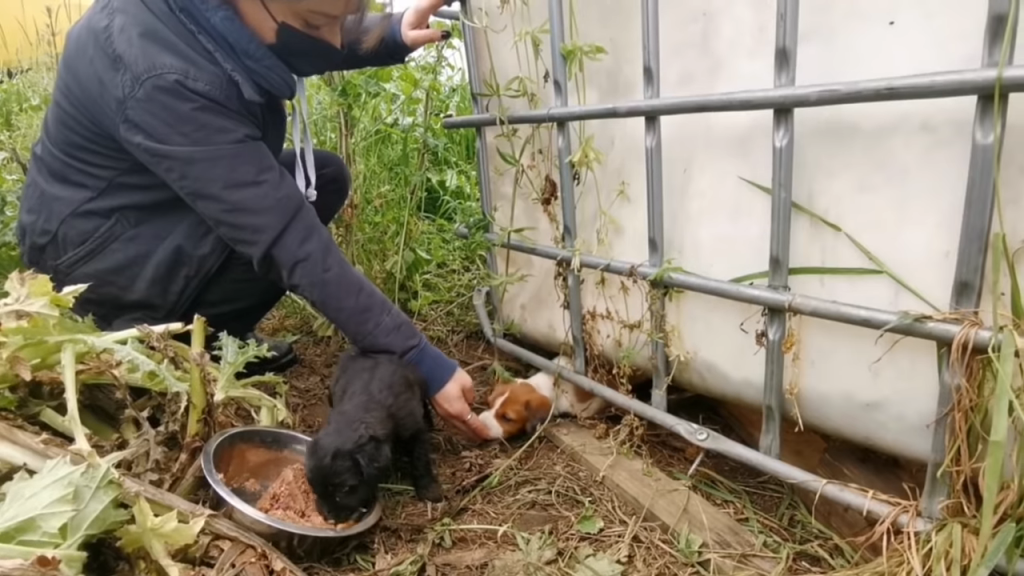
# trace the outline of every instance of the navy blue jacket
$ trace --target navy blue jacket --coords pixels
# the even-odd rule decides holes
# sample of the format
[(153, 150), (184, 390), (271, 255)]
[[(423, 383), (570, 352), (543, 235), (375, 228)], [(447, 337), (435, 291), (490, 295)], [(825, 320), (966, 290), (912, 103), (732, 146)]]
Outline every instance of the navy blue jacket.
[[(457, 365), (429, 343), (408, 318), (347, 261), (278, 158), (284, 146), (287, 117), (284, 102), (294, 96), (294, 77), (268, 74), (281, 69), (281, 62), (243, 25), (225, 0), (97, 0), (68, 33), (50, 106), (32, 153), (17, 229), (25, 265), (50, 275), (58, 286), (89, 283), (78, 304), (93, 315), (99, 325), (112, 329), (177, 320), (231, 250), (241, 253), (291, 291), (308, 300), (356, 346), (364, 351), (397, 353), (424, 376), (433, 395), (452, 377)], [(371, 54), (354, 51), (336, 63), (335, 70), (401, 64), (411, 52), (401, 39), (400, 18), (394, 18), (382, 43)], [(184, 6), (205, 11), (190, 23)]]

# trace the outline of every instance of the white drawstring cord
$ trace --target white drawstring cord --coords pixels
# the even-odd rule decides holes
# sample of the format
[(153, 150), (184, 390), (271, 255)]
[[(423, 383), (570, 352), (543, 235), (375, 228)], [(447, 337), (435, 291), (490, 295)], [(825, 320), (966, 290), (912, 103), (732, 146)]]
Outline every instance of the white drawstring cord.
[[(313, 143), (309, 121), (307, 93), (303, 78), (296, 78), (297, 84), (297, 91), (296, 96), (292, 103), (292, 144), (295, 149), (295, 179), (298, 189), (302, 191), (309, 202), (315, 201), (317, 197), (316, 187), (316, 174), (313, 155)], [(307, 176), (309, 181), (308, 187), (304, 181)]]

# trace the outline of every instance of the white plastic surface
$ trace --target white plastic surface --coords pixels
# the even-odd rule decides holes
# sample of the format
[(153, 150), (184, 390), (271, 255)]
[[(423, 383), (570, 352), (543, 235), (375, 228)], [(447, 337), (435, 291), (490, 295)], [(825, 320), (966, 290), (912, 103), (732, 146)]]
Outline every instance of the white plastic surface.
[[(975, 97), (942, 100), (852, 105), (796, 111), (794, 200), (837, 223), (940, 309), (949, 306), (971, 147)], [(740, 179), (771, 185), (772, 117), (771, 111), (667, 117), (663, 119), (665, 254), (673, 266), (723, 280), (768, 269), (770, 198)], [(930, 448), (938, 385), (935, 344), (799, 316), (791, 320), (796, 340), (785, 369), (791, 416), (797, 407), (804, 426), (897, 456), (924, 462)], [(923, 5), (913, 0), (864, 0), (857, 2), (802, 2), (796, 79), (799, 85), (975, 68), (980, 65), (987, 3), (939, 0)], [(693, 95), (772, 86), (776, 3), (709, 0), (666, 0), (661, 2), (661, 95)], [(692, 293), (675, 295), (667, 307), (672, 349), (678, 356), (674, 382), (709, 396), (759, 407), (764, 377), (764, 353), (754, 341), (762, 322), (759, 308)], [(647, 239), (643, 119), (588, 121), (584, 128), (604, 157), (596, 176), (577, 188), (579, 250), (636, 263), (647, 260)], [(577, 42), (601, 44), (609, 52), (601, 61), (586, 63), (586, 96), (588, 105), (643, 99), (640, 3), (617, 0), (576, 0)], [(500, 0), (475, 0), (472, 19), (488, 27), (489, 51), (480, 33), (474, 48), (484, 79), (493, 71), (500, 86), (521, 73), (537, 79), (550, 64), (548, 35), (540, 36), (543, 63), (538, 76), (524, 46), (516, 50), (515, 37), (547, 23), (547, 0), (515, 1), (516, 13), (499, 11)], [(528, 339), (554, 352), (568, 339), (568, 313), (563, 311), (551, 261), (512, 253), (508, 272), (527, 278), (509, 286), (501, 313)], [(646, 320), (643, 290), (631, 281), (584, 270), (583, 306), (587, 315), (620, 319), (594, 321), (602, 349), (609, 359), (632, 361), (646, 370), (650, 364), (643, 330), (626, 331), (619, 324)], [(516, 237), (549, 245), (558, 235), (529, 185), (521, 186), (512, 222), (513, 174), (495, 150), (509, 148), (498, 128), (487, 128), (492, 192), (500, 226), (525, 230)], [(830, 276), (792, 276), (794, 292), (890, 310), (930, 311), (927, 305), (885, 276)], [(874, 267), (844, 236), (799, 213), (793, 213), (791, 266)], [(1011, 247), (1019, 247), (1024, 233), (1022, 197), (1024, 133), (1020, 98), (1012, 97), (1003, 168), (1004, 211)], [(540, 160), (530, 175), (549, 173), (557, 183), (557, 161)], [(536, 87), (543, 108), (553, 104), (551, 83)], [(504, 111), (529, 109), (525, 101), (503, 99)], [(553, 126), (544, 141), (556, 155)], [(507, 251), (498, 249), (500, 269), (505, 270)], [(569, 102), (579, 102), (574, 84)], [(982, 307), (992, 309), (988, 293)], [(501, 109), (492, 98), (490, 112)]]

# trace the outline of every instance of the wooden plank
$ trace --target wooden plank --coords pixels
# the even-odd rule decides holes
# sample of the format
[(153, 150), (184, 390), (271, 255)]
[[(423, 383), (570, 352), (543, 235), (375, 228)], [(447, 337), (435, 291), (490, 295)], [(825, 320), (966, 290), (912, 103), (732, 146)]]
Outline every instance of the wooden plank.
[[(788, 420), (783, 423), (780, 458), (784, 461), (830, 480), (859, 485), (865, 488), (900, 498), (909, 498), (908, 491), (920, 490), (923, 482), (921, 471), (891, 458), (807, 431), (797, 431), (794, 424)], [(837, 504), (806, 491), (798, 491), (799, 496), (812, 512), (816, 520), (843, 538), (858, 538), (869, 534), (874, 527), (859, 511)], [(762, 419), (760, 411), (742, 406), (720, 403), (721, 411), (743, 442), (752, 447), (758, 446)], [(866, 547), (863, 551), (869, 559), (879, 557), (883, 551), (880, 541)]]
[(631, 506), (648, 521), (675, 537), (681, 534), (693, 534), (703, 541), (702, 549), (713, 551), (711, 574), (772, 574), (777, 565), (774, 559), (756, 553), (757, 544), (754, 536), (731, 517), (685, 486), (682, 482), (673, 480), (657, 469), (646, 468), (643, 461), (617, 454), (604, 442), (597, 440), (590, 431), (572, 422), (562, 421), (549, 426), (546, 431), (546, 436), (614, 491), (621, 500)]

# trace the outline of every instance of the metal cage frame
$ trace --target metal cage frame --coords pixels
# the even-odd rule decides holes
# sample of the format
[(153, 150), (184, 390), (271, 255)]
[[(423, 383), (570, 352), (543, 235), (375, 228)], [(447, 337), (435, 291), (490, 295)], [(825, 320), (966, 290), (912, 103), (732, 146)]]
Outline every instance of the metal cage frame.
[[(1024, 92), (1024, 66), (1012, 65), (1019, 17), (1011, 12), (1011, 0), (988, 0), (982, 63), (977, 69), (801, 86), (795, 85), (800, 0), (777, 0), (774, 88), (680, 97), (660, 96), (659, 0), (641, 0), (644, 100), (614, 104), (571, 106), (567, 104), (566, 63), (559, 47), (564, 43), (563, 0), (548, 0), (555, 107), (499, 116), (484, 112), (481, 77), (472, 44), (476, 31), (468, 23), (471, 0), (461, 0), (460, 10), (444, 9), (437, 16), (461, 22), (474, 115), (444, 119), (445, 129), (476, 129), (481, 206), (490, 226), (492, 208), (485, 126), (555, 123), (562, 199), (562, 240), (572, 247), (576, 235), (575, 190), (568, 160), (572, 151), (567, 122), (616, 118), (644, 117), (649, 261), (633, 264), (500, 237), (488, 228), (485, 236), (493, 246), (486, 259), (492, 272), (497, 272), (495, 248), (503, 248), (568, 265), (569, 312), (576, 373), (566, 372), (548, 360), (496, 335), (486, 308), (488, 289), (479, 288), (473, 302), (486, 337), (499, 349), (542, 370), (558, 372), (568, 381), (689, 441), (877, 519), (895, 516), (897, 525), (918, 530), (932, 528), (949, 493), (948, 477), (941, 467), (946, 455), (947, 416), (958, 380), (950, 363), (950, 347), (962, 324), (928, 319), (905, 321), (900, 313), (791, 293), (788, 286), (793, 174), (795, 109), (846, 104), (977, 96), (969, 169), (950, 310), (976, 310), (980, 304), (995, 198), (995, 162), (1005, 127), (1008, 93)], [(939, 361), (939, 396), (926, 484), (920, 500), (920, 516), (903, 512), (856, 489), (834, 483), (780, 460), (782, 414), (784, 407), (783, 370), (787, 312), (936, 342)], [(585, 367), (580, 284), (574, 263), (583, 268), (647, 280), (653, 288), (677, 288), (767, 308), (763, 419), (759, 451), (665, 412), (668, 365), (664, 343), (652, 340), (653, 392), (650, 405), (616, 392), (584, 376)], [(769, 277), (767, 286), (741, 285), (685, 272), (659, 273), (664, 257), (661, 116), (773, 109), (773, 148)], [(975, 350), (999, 345), (996, 333), (982, 328), (972, 337)], [(1010, 42), (1008, 62), (1000, 75), (998, 65), (1008, 27)], [(1024, 576), (1023, 560), (1010, 570), (1003, 561), (996, 571)], [(998, 108), (1004, 111), (997, 128), (994, 95), (997, 82), (1002, 92)], [(656, 322), (663, 315), (664, 299), (656, 298), (651, 308)], [(464, 227), (458, 236), (469, 237)]]

